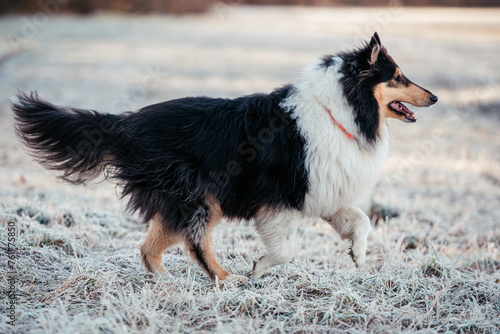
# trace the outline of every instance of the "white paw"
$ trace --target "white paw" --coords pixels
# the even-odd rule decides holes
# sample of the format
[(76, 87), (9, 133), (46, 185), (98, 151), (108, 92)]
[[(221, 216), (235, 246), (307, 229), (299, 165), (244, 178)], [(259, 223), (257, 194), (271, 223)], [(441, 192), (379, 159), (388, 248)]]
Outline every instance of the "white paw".
[(226, 277), (225, 282), (236, 282), (240, 284), (244, 284), (248, 282), (249, 278), (245, 276), (240, 275), (230, 274), (230, 275)]
[(366, 256), (367, 242), (357, 241), (358, 242), (354, 243), (350, 251), (350, 254), (357, 267), (361, 267), (364, 266), (366, 260)]
[(261, 259), (255, 262), (253, 268), (251, 278), (253, 279), (257, 279), (261, 277), (271, 266), (266, 262), (266, 258), (264, 257), (261, 258)]
[(257, 279), (261, 277), (262, 277), (262, 275), (266, 272), (264, 271), (253, 271), (251, 277), (253, 279)]
[(155, 268), (152, 268), (152, 274), (157, 275), (163, 275), (168, 274), (168, 272), (162, 263), (161, 265)]
[(359, 268), (364, 266), (366, 261), (366, 257), (364, 253), (363, 253), (353, 257), (355, 258), (353, 259), (357, 267)]

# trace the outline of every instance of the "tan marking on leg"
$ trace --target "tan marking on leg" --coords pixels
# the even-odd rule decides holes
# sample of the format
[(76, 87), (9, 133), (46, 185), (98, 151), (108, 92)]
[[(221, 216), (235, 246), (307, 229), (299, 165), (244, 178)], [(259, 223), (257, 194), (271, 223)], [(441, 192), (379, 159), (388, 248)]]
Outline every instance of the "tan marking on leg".
[(213, 228), (219, 224), (223, 217), (224, 216), (221, 208), (220, 205), (219, 201), (212, 196), (207, 196), (207, 197), (206, 201), (209, 206), (211, 209), (211, 215), (210, 220), (208, 223), (209, 230), (213, 229)]
[(243, 276), (229, 274), (217, 261), (212, 239), (211, 235), (213, 228), (219, 224), (223, 217), (223, 213), (220, 207), (220, 203), (213, 197), (207, 197), (207, 203), (211, 209), (211, 216), (209, 221), (207, 224), (207, 234), (205, 235), (205, 239), (202, 245), (203, 248), (186, 241), (186, 247), (192, 257), (199, 265), (206, 274), (214, 281), (217, 276), (220, 281), (226, 280), (229, 281), (238, 281), (244, 284), (248, 279)]
[(168, 248), (182, 241), (182, 239), (178, 234), (171, 231), (166, 231), (161, 217), (157, 214), (153, 219), (147, 236), (145, 241), (141, 248), (141, 253), (142, 259), (147, 271), (154, 273), (167, 272), (163, 264), (163, 252)]
[(212, 229), (219, 224), (223, 216), (223, 214), (218, 201), (210, 196), (207, 199), (207, 203), (210, 207), (211, 213), (210, 219), (207, 224), (207, 232), (201, 245), (197, 246), (190, 242), (186, 241), (186, 246), (191, 256), (211, 279), (214, 280), (216, 275), (221, 281), (225, 279), (229, 276), (229, 273), (223, 269), (217, 261), (211, 236)]
[(198, 264), (205, 273), (214, 281), (216, 276), (217, 276), (219, 280), (225, 280), (230, 274), (225, 270), (222, 267), (218, 262), (216, 258), (215, 252), (213, 247), (211, 235), (207, 234), (205, 237), (205, 242), (203, 246), (203, 251), (191, 243), (186, 242), (186, 246), (191, 256)]

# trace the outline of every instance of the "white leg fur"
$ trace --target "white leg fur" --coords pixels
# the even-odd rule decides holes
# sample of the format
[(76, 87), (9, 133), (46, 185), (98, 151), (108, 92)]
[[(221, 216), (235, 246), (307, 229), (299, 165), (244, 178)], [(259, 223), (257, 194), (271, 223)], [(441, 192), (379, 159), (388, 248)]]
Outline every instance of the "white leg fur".
[(296, 232), (301, 216), (298, 212), (286, 211), (285, 212), (271, 213), (266, 216), (264, 212), (256, 217), (256, 228), (260, 235), (267, 249), (266, 255), (256, 262), (253, 269), (252, 278), (259, 278), (269, 269), (274, 266), (289, 262), (293, 258), (296, 241)]
[(370, 228), (370, 221), (367, 215), (360, 209), (354, 206), (341, 209), (333, 216), (324, 219), (338, 232), (342, 239), (348, 239), (352, 242), (350, 254), (357, 266), (363, 266), (365, 262), (367, 243), (367, 239)]

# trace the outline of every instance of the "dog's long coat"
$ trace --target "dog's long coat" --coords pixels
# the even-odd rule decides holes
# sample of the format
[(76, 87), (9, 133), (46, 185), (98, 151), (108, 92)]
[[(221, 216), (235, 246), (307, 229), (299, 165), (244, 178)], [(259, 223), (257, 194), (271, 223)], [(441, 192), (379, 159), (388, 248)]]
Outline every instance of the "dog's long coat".
[(232, 99), (216, 99), (204, 97), (184, 98), (148, 106), (134, 113), (115, 115), (70, 108), (61, 108), (39, 99), (37, 95), (20, 94), (12, 100), (18, 135), (38, 161), (48, 168), (63, 171), (62, 178), (76, 184), (83, 183), (106, 169), (113, 180), (123, 188), (123, 196), (129, 196), (128, 209), (139, 211), (146, 221), (152, 220), (150, 231), (140, 251), (147, 270), (154, 272), (164, 271), (162, 253), (171, 246), (183, 241), (190, 253), (210, 278), (247, 280), (243, 277), (229, 274), (217, 263), (211, 240), (211, 229), (224, 217), (234, 219), (253, 219), (269, 252), (255, 264), (252, 276), (259, 277), (270, 267), (289, 261), (292, 257), (296, 229), (303, 216), (320, 217), (329, 222), (342, 237), (352, 241), (351, 255), (358, 266), (364, 263), (370, 222), (367, 216), (354, 205), (375, 183), (389, 147), (389, 133), (386, 122), (387, 116), (414, 123), (415, 115), (400, 102), (421, 106), (429, 106), (437, 101), (437, 97), (406, 79), (375, 34), (370, 43), (357, 50), (326, 57), (306, 69), (298, 82), (281, 88), (269, 94), (258, 94)]

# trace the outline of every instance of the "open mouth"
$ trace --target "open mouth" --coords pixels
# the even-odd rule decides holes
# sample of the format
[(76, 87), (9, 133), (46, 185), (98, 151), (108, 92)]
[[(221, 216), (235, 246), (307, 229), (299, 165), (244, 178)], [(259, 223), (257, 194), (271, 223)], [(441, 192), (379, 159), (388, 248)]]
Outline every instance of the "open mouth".
[(403, 103), (396, 101), (389, 103), (389, 108), (396, 113), (399, 114), (403, 115), (409, 122), (416, 122), (416, 117), (415, 113), (409, 110)]

